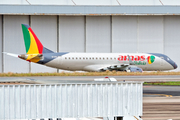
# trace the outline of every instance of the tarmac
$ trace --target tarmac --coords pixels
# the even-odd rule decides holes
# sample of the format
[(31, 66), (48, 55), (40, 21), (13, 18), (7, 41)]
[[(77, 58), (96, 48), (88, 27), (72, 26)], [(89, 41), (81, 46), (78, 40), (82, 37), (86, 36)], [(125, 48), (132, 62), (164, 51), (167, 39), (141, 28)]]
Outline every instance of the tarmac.
[(143, 97), (143, 114), (142, 119), (145, 120), (180, 120), (180, 96), (174, 96), (172, 97)]

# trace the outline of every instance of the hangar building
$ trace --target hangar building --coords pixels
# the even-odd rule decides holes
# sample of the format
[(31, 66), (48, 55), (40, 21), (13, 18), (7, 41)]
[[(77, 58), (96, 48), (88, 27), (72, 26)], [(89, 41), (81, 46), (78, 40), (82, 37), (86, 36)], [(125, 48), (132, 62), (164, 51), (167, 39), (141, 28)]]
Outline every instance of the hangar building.
[[(93, 1), (85, 0), (37, 0), (0, 0), (0, 7), (0, 53), (7, 52), (18, 54), (25, 54), (25, 49), (21, 27), (21, 24), (29, 24), (45, 47), (57, 52), (87, 52), (128, 53), (142, 52), (147, 53), (162, 53), (167, 55), (176, 62), (178, 66), (180, 66), (180, 53), (179, 55), (180, 47), (180, 2), (176, 0), (133, 0), (91, 0)], [(0, 72), (15, 72), (19, 73), (36, 72), (57, 72), (57, 69), (51, 68), (28, 62), (2, 54), (0, 54)], [(179, 68), (176, 71), (180, 70)]]

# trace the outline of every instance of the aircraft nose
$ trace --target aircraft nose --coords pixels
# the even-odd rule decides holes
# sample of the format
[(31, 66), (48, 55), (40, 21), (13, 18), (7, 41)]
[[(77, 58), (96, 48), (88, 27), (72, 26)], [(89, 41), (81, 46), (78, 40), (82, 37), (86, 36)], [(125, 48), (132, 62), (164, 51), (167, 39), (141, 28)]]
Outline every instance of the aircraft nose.
[(174, 61), (174, 66), (173, 66), (175, 70), (177, 67), (178, 67), (176, 63)]

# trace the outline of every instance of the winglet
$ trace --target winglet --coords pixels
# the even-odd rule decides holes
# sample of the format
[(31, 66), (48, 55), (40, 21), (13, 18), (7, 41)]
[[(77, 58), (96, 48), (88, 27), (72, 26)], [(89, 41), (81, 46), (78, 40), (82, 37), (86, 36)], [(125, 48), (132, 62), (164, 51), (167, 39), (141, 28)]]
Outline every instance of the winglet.
[(135, 65), (134, 61), (133, 63), (129, 55), (127, 55), (129, 60), (129, 64), (131, 65)]

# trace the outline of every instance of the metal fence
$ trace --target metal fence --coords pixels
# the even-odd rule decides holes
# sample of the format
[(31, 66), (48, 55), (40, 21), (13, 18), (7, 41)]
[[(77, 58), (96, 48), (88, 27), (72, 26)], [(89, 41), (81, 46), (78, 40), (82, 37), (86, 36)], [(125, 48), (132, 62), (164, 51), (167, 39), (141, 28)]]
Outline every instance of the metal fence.
[(75, 118), (86, 117), (108, 117), (129, 115), (138, 116), (142, 116), (142, 82), (104, 82), (69, 82), (57, 84), (47, 84), (43, 85), (39, 84), (25, 85), (0, 85), (0, 119), (29, 119), (50, 118), (64, 118), (71, 117)]

